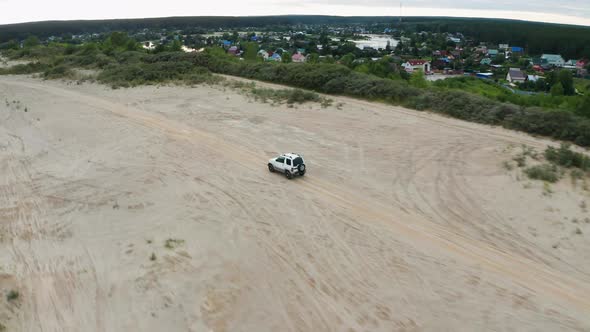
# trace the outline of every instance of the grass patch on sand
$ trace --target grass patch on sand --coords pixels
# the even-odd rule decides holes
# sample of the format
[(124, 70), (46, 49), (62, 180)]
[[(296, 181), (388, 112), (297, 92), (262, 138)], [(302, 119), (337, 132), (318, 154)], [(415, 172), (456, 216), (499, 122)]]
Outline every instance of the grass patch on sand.
[(185, 242), (185, 241), (181, 239), (176, 239), (170, 238), (165, 241), (165, 248), (170, 249), (174, 249), (179, 246), (183, 245)]
[(524, 172), (529, 178), (537, 180), (545, 181), (550, 183), (554, 183), (560, 180), (561, 176), (561, 172), (560, 172), (558, 167), (554, 165), (550, 164), (542, 164), (540, 165), (532, 166), (525, 169), (524, 168)]

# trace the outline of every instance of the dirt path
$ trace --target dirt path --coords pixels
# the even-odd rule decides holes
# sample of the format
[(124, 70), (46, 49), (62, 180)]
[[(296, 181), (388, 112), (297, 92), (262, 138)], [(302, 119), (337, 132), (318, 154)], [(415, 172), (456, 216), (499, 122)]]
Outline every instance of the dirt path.
[[(0, 134), (4, 143), (0, 148), (0, 205), (2, 228), (2, 271), (15, 276), (21, 295), (18, 302), (5, 304), (6, 325), (21, 331), (103, 331), (122, 330), (256, 331), (527, 330), (585, 330), (590, 328), (590, 259), (581, 254), (590, 247), (586, 238), (590, 226), (583, 221), (587, 212), (579, 206), (589, 195), (564, 180), (553, 188), (551, 196), (543, 195), (541, 183), (524, 184), (500, 166), (515, 147), (523, 143), (540, 149), (551, 143), (520, 134), (407, 110), (338, 97), (342, 109), (305, 105), (292, 108), (254, 103), (232, 91), (221, 88), (149, 87), (115, 91), (94, 85), (77, 86), (12, 77), (0, 78)], [(266, 171), (264, 161), (278, 152), (301, 151), (309, 162), (310, 174), (292, 181)], [(573, 233), (580, 226), (583, 234)]]

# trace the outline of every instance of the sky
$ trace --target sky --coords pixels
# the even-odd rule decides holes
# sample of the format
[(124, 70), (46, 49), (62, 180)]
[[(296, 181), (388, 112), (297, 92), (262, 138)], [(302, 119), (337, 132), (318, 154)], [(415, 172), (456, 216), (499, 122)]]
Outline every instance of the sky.
[[(352, 16), (400, 16), (400, 0), (393, 1), (379, 0), (338, 0), (334, 1), (322, 0), (210, 0), (169, 0), (165, 1), (141, 0), (106, 0), (92, 1), (70, 0), (0, 0), (0, 24), (4, 24), (48, 20), (101, 19), (182, 16), (245, 16), (298, 14)], [(443, 16), (503, 18), (590, 26), (590, 0), (537, 0), (533, 1), (513, 0), (457, 0), (440, 2), (429, 0), (404, 0), (401, 12), (402, 16)]]

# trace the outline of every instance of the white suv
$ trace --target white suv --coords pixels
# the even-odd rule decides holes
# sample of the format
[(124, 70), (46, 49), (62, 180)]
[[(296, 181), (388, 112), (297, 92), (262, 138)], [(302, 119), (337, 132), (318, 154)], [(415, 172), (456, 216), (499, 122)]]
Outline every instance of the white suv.
[(288, 179), (292, 179), (296, 175), (303, 176), (306, 171), (306, 167), (305, 163), (303, 159), (300, 155), (292, 153), (288, 153), (280, 155), (276, 158), (270, 159), (268, 163), (268, 168), (270, 172), (277, 172), (284, 173)]

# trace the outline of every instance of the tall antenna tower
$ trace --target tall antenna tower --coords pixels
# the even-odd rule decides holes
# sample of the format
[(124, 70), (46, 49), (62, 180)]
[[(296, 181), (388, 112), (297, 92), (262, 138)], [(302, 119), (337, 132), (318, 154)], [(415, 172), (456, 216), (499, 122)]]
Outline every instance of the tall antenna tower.
[(402, 8), (403, 4), (400, 0), (400, 10), (399, 23), (401, 27), (402, 24)]

